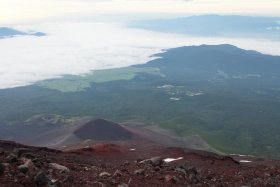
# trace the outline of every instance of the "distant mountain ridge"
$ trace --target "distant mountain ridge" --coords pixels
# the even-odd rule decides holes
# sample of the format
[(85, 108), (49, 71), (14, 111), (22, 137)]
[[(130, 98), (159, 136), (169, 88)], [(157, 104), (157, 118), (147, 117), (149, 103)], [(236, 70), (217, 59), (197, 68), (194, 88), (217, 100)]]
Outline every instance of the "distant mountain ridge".
[(198, 36), (233, 36), (256, 37), (262, 37), (272, 39), (280, 40), (280, 23), (279, 25), (280, 17), (260, 17), (228, 15), (229, 16), (211, 15), (202, 15), (200, 16), (194, 16), (186, 17), (171, 19), (165, 19), (132, 21), (127, 24), (130, 27), (161, 32), (188, 34)]
[(196, 72), (203, 71), (204, 75), (211, 74), (216, 74), (220, 70), (230, 75), (235, 76), (247, 74), (256, 74), (270, 77), (275, 76), (277, 77), (280, 73), (280, 56), (275, 56), (267, 55), (251, 50), (247, 50), (241, 49), (235, 46), (227, 44), (221, 45), (211, 45), (189, 46), (181, 47), (173, 49), (167, 50), (167, 52), (161, 54), (155, 55), (161, 57), (150, 62), (144, 65), (150, 67), (150, 66), (161, 67), (161, 69), (171, 70), (177, 69), (177, 71), (184, 71), (188, 69)]
[(18, 35), (25, 35), (28, 34), (20, 31), (17, 31), (17, 30), (6, 27), (0, 27), (0, 37), (8, 37)]
[(0, 38), (11, 37), (23, 35), (27, 35), (40, 36), (44, 36), (45, 34), (46, 33), (38, 32), (32, 32), (30, 33), (19, 31), (15, 29), (7, 27), (0, 27)]

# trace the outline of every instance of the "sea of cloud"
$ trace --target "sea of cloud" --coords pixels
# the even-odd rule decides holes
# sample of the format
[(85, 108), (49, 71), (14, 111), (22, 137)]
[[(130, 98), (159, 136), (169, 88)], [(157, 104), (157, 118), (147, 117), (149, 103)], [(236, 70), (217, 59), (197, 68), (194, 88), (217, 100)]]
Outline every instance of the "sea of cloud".
[(113, 68), (145, 63), (152, 59), (152, 55), (162, 52), (165, 49), (189, 45), (212, 44), (220, 44), (229, 43), (245, 49), (253, 49), (267, 54), (280, 55), (280, 42), (251, 38), (253, 39), (243, 38), (205, 38), (174, 34), (169, 34), (126, 28), (123, 24), (115, 23), (51, 23), (33, 26), (21, 27), (21, 29), (30, 30), (34, 30), (47, 33), (47, 36), (42, 37), (30, 36), (24, 36), (2, 39), (0, 41), (0, 89), (12, 88), (15, 87), (29, 85), (37, 82), (43, 80), (60, 77), (67, 74), (76, 75), (81, 75), (89, 73), (93, 70)]

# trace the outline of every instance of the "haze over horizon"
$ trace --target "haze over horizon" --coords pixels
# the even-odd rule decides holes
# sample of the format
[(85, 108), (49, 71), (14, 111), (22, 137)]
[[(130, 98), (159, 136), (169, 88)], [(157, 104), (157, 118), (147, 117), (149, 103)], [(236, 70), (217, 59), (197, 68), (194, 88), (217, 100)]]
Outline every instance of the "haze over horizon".
[(64, 19), (68, 16), (75, 20), (78, 16), (85, 18), (91, 17), (91, 19), (97, 18), (103, 20), (106, 15), (109, 19), (115, 20), (116, 15), (126, 15), (126, 17), (122, 16), (118, 17), (124, 20), (130, 19), (134, 17), (140, 19), (146, 18), (145, 13), (149, 15), (151, 19), (158, 17), (164, 18), (172, 16), (187, 15), (216, 14), (222, 14), (227, 15), (231, 14), (235, 15), (268, 16), (280, 16), (280, 2), (277, 0), (267, 0), (269, 1), (253, 0), (246, 1), (240, 0), (226, 0), (222, 1), (218, 0), (140, 0), (71, 0), (43, 0), (45, 1), (35, 0), (24, 1), (18, 0), (8, 0), (10, 1), (0, 0), (0, 25), (6, 25), (28, 23), (52, 20)]

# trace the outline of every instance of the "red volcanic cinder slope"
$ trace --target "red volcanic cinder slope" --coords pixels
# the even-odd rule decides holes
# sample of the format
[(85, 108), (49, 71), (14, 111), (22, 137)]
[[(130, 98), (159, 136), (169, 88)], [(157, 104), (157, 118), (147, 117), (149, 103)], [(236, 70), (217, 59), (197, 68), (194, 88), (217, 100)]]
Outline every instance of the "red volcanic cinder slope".
[(168, 136), (147, 131), (140, 128), (134, 129), (101, 119), (90, 121), (86, 123), (56, 131), (47, 132), (43, 137), (39, 136), (37, 139), (37, 143), (56, 145), (59, 150), (22, 145), (12, 142), (0, 141), (0, 187), (34, 187), (38, 186), (49, 187), (121, 187), (169, 187), (196, 186), (200, 187), (213, 186), (280, 186), (280, 161), (268, 159), (263, 159), (250, 156), (235, 156), (220, 155), (205, 151), (201, 151), (171, 146), (179, 141)]
[[(0, 187), (34, 187), (39, 186), (48, 187), (52, 186), (63, 187), (101, 187), (105, 186), (112, 187), (163, 187), (172, 186), (176, 187), (187, 186), (254, 186), (258, 187), (263, 186), (279, 186), (280, 182), (280, 162), (275, 160), (261, 159), (250, 157), (250, 163), (245, 163), (239, 161), (244, 157), (238, 157), (220, 156), (216, 154), (201, 151), (187, 150), (180, 148), (171, 148), (157, 147), (138, 150), (137, 154), (132, 154), (133, 151), (127, 149), (127, 154), (114, 155), (113, 158), (104, 157), (99, 154), (94, 154), (86, 155), (59, 151), (51, 149), (26, 146), (10, 142), (0, 141)], [(173, 158), (177, 161), (167, 162), (166, 158)]]

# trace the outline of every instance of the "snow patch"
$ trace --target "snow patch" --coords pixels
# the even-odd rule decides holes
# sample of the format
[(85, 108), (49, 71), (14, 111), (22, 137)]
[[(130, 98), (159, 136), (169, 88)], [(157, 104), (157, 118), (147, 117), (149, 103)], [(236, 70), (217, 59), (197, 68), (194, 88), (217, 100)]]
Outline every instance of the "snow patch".
[(241, 160), (238, 162), (243, 163), (249, 163), (253, 161), (245, 160)]
[(168, 163), (171, 162), (179, 160), (182, 160), (183, 158), (184, 157), (181, 157), (177, 158), (168, 158), (164, 159), (164, 162)]

